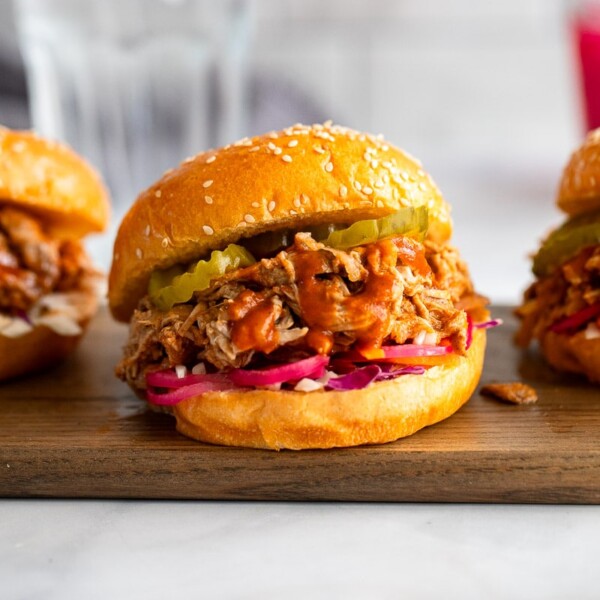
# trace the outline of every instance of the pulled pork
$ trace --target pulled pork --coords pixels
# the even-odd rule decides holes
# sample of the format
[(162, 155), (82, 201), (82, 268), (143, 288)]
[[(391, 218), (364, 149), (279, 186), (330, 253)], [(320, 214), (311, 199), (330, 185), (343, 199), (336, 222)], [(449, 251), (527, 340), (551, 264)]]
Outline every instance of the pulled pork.
[(346, 251), (336, 250), (317, 242), (307, 233), (297, 233), (292, 246), (272, 257), (226, 274), (213, 282), (210, 288), (196, 293), (192, 300), (164, 312), (154, 307), (148, 296), (142, 299), (132, 318), (129, 340), (116, 374), (137, 390), (144, 389), (146, 371), (182, 365), (190, 367), (202, 361), (211, 368), (219, 370), (261, 364), (267, 354), (271, 361), (287, 360), (316, 353), (327, 354), (359, 347), (376, 347), (387, 341), (402, 343), (426, 338), (432, 344), (448, 338), (458, 353), (466, 352), (467, 318), (459, 303), (482, 306), (486, 300), (474, 294), (466, 267), (453, 248), (401, 237), (390, 238)]
[(0, 206), (0, 311), (9, 314), (29, 310), (43, 295), (55, 291), (69, 291), (77, 288), (84, 274), (92, 270), (81, 244), (77, 241), (66, 240), (58, 241), (49, 237), (34, 217), (12, 206)]
[(525, 348), (534, 339), (541, 339), (549, 328), (556, 322), (600, 301), (600, 246), (591, 246), (583, 249), (574, 257), (563, 264), (548, 276), (534, 282), (525, 292), (523, 305), (516, 310), (516, 314), (522, 321), (516, 336), (516, 342)]

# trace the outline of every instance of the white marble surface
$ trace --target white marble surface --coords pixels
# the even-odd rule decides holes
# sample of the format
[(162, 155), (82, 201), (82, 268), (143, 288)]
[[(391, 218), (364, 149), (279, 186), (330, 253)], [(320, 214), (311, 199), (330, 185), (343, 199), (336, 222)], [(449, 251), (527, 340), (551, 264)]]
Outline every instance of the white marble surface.
[(4, 500), (0, 502), (0, 598), (7, 599), (49, 600), (126, 598), (150, 600), (155, 598), (266, 599), (426, 599), (577, 598), (581, 600), (599, 598), (598, 555), (600, 548), (600, 507), (542, 506), (257, 503)]

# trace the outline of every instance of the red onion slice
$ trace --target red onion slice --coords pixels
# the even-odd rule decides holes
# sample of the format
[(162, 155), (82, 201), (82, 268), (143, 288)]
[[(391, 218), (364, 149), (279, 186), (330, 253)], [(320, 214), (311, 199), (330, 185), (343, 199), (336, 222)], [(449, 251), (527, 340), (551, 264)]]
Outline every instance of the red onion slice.
[(250, 387), (257, 386), (265, 386), (292, 381), (296, 381), (306, 377), (311, 378), (318, 378), (324, 375), (326, 365), (329, 363), (329, 356), (316, 355), (306, 359), (280, 366), (276, 366), (258, 370), (236, 369), (232, 370), (229, 374), (230, 380), (237, 385)]
[(146, 378), (146, 382), (149, 386), (161, 388), (177, 389), (183, 387), (199, 383), (211, 382), (212, 383), (232, 383), (227, 374), (223, 373), (219, 373), (195, 375), (191, 374), (179, 378), (173, 369), (157, 371), (147, 373)]
[(567, 317), (561, 319), (550, 326), (550, 330), (556, 333), (573, 333), (592, 319), (600, 315), (600, 302), (588, 306)]
[(176, 390), (164, 393), (158, 393), (151, 389), (148, 389), (146, 395), (148, 402), (156, 405), (165, 406), (171, 406), (176, 404), (191, 397), (197, 396), (207, 392), (236, 389), (236, 386), (231, 383), (221, 382), (202, 382), (178, 388)]

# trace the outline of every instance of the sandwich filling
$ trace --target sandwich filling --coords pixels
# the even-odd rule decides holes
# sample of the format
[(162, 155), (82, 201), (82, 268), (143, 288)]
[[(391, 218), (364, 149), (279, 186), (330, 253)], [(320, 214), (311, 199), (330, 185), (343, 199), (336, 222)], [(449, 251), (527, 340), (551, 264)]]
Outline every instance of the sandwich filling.
[(522, 321), (516, 340), (521, 346), (528, 346), (533, 339), (542, 340), (549, 330), (559, 334), (572, 335), (580, 331), (585, 331), (586, 338), (600, 337), (600, 234), (600, 212), (595, 211), (571, 218), (551, 233), (544, 241), (533, 260), (533, 272), (539, 277), (525, 292), (523, 305), (517, 309), (516, 314)]
[(519, 345), (527, 347), (534, 339), (541, 340), (549, 330), (566, 335), (571, 335), (583, 330), (587, 339), (600, 337), (600, 245), (583, 247), (577, 254), (560, 265), (547, 275), (534, 282), (525, 292), (523, 305), (517, 309), (516, 314), (521, 318), (521, 324), (516, 340)]
[(133, 316), (123, 359), (117, 367), (117, 375), (141, 394), (147, 387), (147, 374), (166, 369), (183, 369), (209, 373), (229, 372), (238, 369), (262, 369), (321, 355), (333, 360), (356, 352), (365, 357), (391, 344), (445, 347), (458, 354), (465, 354), (470, 342), (469, 312), (481, 312), (487, 300), (476, 294), (465, 265), (453, 247), (420, 240), (418, 236), (393, 234), (348, 248), (341, 249), (319, 241), (310, 232), (298, 232), (292, 238), (291, 244), (252, 264), (235, 268), (212, 279), (208, 288), (194, 291), (190, 299), (159, 307), (150, 293), (141, 300)]
[(0, 334), (12, 337), (27, 333), (36, 322), (41, 322), (61, 333), (72, 335), (79, 333), (76, 316), (82, 302), (81, 293), (89, 289), (96, 274), (80, 242), (76, 240), (57, 240), (48, 236), (40, 222), (34, 216), (10, 205), (2, 205), (0, 209)]

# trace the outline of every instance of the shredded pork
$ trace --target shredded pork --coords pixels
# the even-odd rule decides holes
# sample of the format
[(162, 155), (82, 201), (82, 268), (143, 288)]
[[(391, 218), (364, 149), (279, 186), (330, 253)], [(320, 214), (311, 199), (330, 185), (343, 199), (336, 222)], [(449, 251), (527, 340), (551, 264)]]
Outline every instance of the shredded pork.
[(93, 271), (80, 242), (68, 240), (58, 241), (48, 236), (39, 222), (32, 216), (12, 206), (0, 206), (0, 312), (11, 314), (29, 309), (45, 294), (55, 291), (69, 291), (77, 288), (84, 274)]
[(129, 339), (116, 374), (137, 390), (144, 389), (146, 371), (182, 365), (191, 367), (200, 362), (219, 370), (258, 364), (268, 355), (271, 360), (285, 360), (318, 352), (328, 354), (357, 346), (375, 345), (392, 341), (403, 344), (428, 334), (429, 344), (448, 338), (458, 353), (466, 352), (466, 313), (456, 305), (464, 300), (480, 306), (486, 301), (474, 293), (466, 267), (453, 248), (404, 239), (387, 240), (345, 251), (332, 249), (317, 242), (307, 233), (297, 233), (291, 247), (251, 266), (228, 273), (212, 283), (211, 287), (196, 294), (189, 303), (176, 305), (166, 313), (156, 308), (148, 297), (143, 298), (132, 318)]
[(535, 339), (541, 339), (551, 325), (563, 318), (574, 314), (587, 306), (600, 302), (600, 245), (583, 248), (574, 258), (567, 261), (548, 276), (534, 282), (525, 292), (523, 305), (517, 309), (516, 314), (522, 321), (516, 337), (517, 344), (525, 347)]

